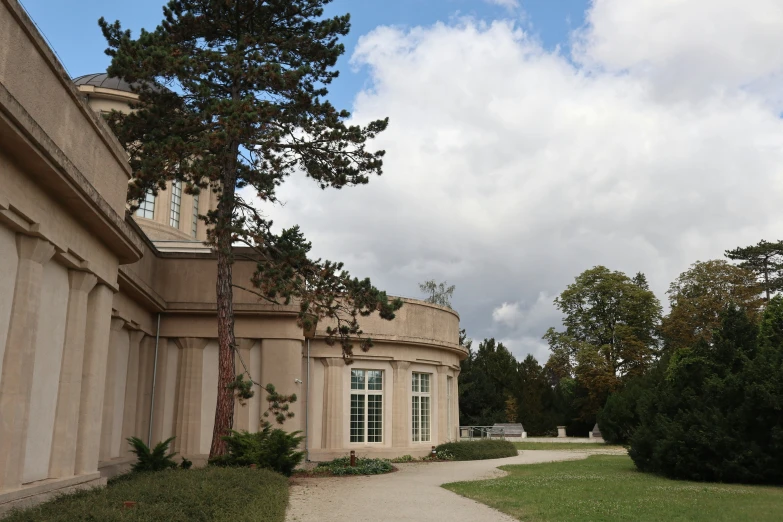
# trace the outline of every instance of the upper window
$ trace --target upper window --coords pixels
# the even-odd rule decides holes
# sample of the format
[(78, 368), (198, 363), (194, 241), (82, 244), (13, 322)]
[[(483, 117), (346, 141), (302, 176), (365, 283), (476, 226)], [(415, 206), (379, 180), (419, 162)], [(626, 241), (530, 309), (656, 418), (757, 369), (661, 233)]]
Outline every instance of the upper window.
[(192, 237), (196, 238), (197, 236), (198, 214), (199, 194), (194, 194), (193, 197), (192, 222), (191, 233)]
[(350, 442), (355, 443), (381, 443), (383, 429), (383, 371), (376, 370), (351, 369), (351, 405), (350, 428)]
[(172, 185), (171, 203), (170, 212), (170, 226), (179, 229), (180, 213), (182, 190), (182, 186), (180, 181), (175, 181)]
[(431, 374), (413, 372), (412, 376), (412, 438), (413, 442), (429, 442), (431, 439), (431, 398), (430, 393)]
[(139, 207), (135, 213), (137, 216), (149, 219), (154, 219), (154, 214), (155, 196), (151, 191), (146, 194), (145, 198), (141, 201)]

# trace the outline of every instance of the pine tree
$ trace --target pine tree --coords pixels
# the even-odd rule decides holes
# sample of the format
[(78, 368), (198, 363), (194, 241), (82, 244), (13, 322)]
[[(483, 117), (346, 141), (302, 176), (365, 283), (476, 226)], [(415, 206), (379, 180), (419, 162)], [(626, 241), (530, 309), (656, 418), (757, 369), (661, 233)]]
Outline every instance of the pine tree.
[(770, 300), (772, 293), (783, 290), (783, 241), (769, 242), (761, 240), (758, 244), (746, 247), (739, 247), (732, 250), (728, 250), (724, 253), (729, 259), (742, 261), (738, 266), (751, 270), (756, 274), (765, 293), (766, 301)]
[[(349, 278), (340, 264), (307, 260), (309, 245), (296, 228), (274, 235), (269, 222), (237, 190), (250, 186), (263, 203), (277, 203), (276, 190), (291, 173), (303, 172), (323, 188), (366, 184), (371, 174), (381, 175), (383, 151), (369, 151), (366, 143), (387, 127), (388, 119), (373, 121), (364, 126), (345, 124), (349, 112), (336, 110), (325, 98), (330, 83), (339, 73), (332, 69), (345, 47), (337, 40), (349, 32), (349, 15), (325, 18), (322, 9), (331, 0), (172, 0), (163, 8), (164, 20), (153, 32), (142, 30), (137, 40), (117, 22), (98, 21), (110, 47), (105, 52), (113, 58), (107, 73), (129, 81), (140, 96), (132, 114), (111, 113), (108, 120), (128, 152), (133, 173), (128, 199), (137, 204), (147, 193), (164, 189), (167, 181), (181, 181), (192, 194), (208, 189), (218, 193), (217, 209), (203, 217), (210, 227), (209, 240), (217, 255), (217, 302), (219, 357), (219, 383), (211, 457), (225, 453), (224, 438), (232, 427), (235, 387), (247, 393), (247, 383), (234, 375), (233, 281), (234, 243), (240, 241), (254, 248), (260, 264), (253, 281), (259, 296), (273, 301), (299, 299), (302, 304), (300, 319), (307, 324), (322, 315), (338, 322), (333, 334), (341, 337), (346, 357), (350, 358), (350, 334), (360, 334), (356, 317), (378, 310), (388, 320), (401, 305), (365, 282)], [(367, 348), (372, 341), (364, 340), (361, 347)]]

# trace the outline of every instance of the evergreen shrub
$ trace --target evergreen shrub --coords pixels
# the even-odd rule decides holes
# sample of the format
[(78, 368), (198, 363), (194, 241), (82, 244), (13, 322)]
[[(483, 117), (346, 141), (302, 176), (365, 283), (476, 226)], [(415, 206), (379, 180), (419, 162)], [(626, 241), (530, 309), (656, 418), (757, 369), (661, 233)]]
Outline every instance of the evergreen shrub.
[(509, 457), (518, 455), (518, 451), (512, 442), (504, 440), (479, 440), (477, 441), (465, 441), (444, 443), (436, 447), (436, 454), (446, 454), (450, 455), (452, 460), (462, 461), (492, 459)]
[(249, 466), (254, 464), (259, 468), (269, 469), (290, 477), (294, 469), (304, 459), (304, 452), (296, 450), (303, 439), (298, 431), (289, 433), (279, 429), (272, 429), (268, 423), (261, 431), (252, 433), (245, 431), (232, 431), (231, 435), (223, 438), (227, 444), (227, 451), (225, 455), (210, 459), (210, 463), (219, 466), (231, 466), (238, 467)]

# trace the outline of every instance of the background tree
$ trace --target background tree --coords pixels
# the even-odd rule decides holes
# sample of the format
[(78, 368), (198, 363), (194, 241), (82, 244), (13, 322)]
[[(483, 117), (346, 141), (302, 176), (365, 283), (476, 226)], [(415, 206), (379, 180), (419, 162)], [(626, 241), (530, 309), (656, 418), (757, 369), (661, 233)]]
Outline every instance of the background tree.
[(451, 308), (451, 304), (450, 301), (455, 290), (455, 285), (448, 286), (447, 282), (437, 283), (433, 280), (429, 280), (419, 284), (420, 291), (421, 291), (429, 295), (424, 300), (427, 302)]
[[(246, 389), (234, 376), (233, 282), (234, 242), (243, 239), (266, 256), (261, 267), (265, 277), (286, 277), (293, 266), (275, 269), (270, 224), (236, 190), (250, 185), (262, 202), (276, 203), (276, 189), (288, 175), (301, 170), (323, 188), (365, 184), (372, 174), (381, 174), (383, 151), (369, 151), (366, 143), (387, 127), (387, 120), (372, 121), (364, 127), (344, 124), (350, 114), (335, 109), (325, 98), (328, 84), (339, 74), (332, 68), (345, 49), (337, 40), (349, 32), (349, 15), (323, 18), (323, 7), (330, 0), (172, 0), (163, 8), (164, 20), (152, 33), (143, 30), (136, 40), (117, 23), (99, 22), (109, 46), (106, 53), (113, 58), (108, 72), (133, 84), (140, 97), (131, 115), (112, 113), (108, 120), (129, 154), (133, 175), (128, 197), (137, 203), (148, 191), (157, 192), (173, 179), (184, 183), (187, 193), (209, 188), (219, 194), (217, 210), (204, 217), (210, 226), (209, 240), (217, 254), (217, 299), (219, 362), (218, 397), (210, 457), (225, 453), (224, 437), (232, 427), (234, 402), (232, 383)], [(368, 290), (356, 306), (364, 312), (379, 308), (388, 319), (402, 303), (389, 303), (384, 294)], [(267, 284), (261, 294), (274, 294), (277, 287), (287, 287), (293, 297), (307, 287), (302, 284), (289, 285), (283, 280)], [(370, 284), (330, 288), (331, 276), (318, 287), (322, 294), (356, 288), (367, 290)], [(301, 319), (309, 317), (311, 299), (304, 295)], [(330, 274), (345, 284), (341, 269), (329, 263)], [(322, 295), (320, 300), (332, 310), (337, 295)], [(276, 246), (284, 245), (296, 232), (273, 239)], [(354, 327), (339, 324), (335, 333), (347, 335)], [(349, 304), (352, 296), (342, 296)]]
[(732, 250), (728, 250), (724, 253), (729, 259), (742, 261), (739, 266), (750, 270), (756, 275), (768, 301), (773, 293), (783, 290), (783, 241), (771, 242), (761, 240), (758, 244), (746, 247), (739, 247)]
[(749, 314), (751, 320), (755, 320), (762, 304), (759, 287), (753, 272), (747, 269), (733, 265), (724, 260), (711, 260), (704, 262), (698, 261), (671, 283), (668, 292), (671, 311), (662, 321), (661, 329), (668, 351), (681, 347), (691, 347), (701, 340), (708, 342), (712, 339), (713, 331), (720, 327), (720, 314), (732, 303), (741, 307)]
[(527, 433), (532, 436), (541, 436), (546, 435), (553, 431), (560, 421), (556, 412), (554, 391), (544, 369), (532, 355), (528, 355), (518, 366), (519, 381), (518, 400), (518, 406), (519, 410), (518, 421), (522, 423)]
[(493, 339), (484, 339), (476, 351), (470, 350), (468, 358), (461, 363), (461, 370), (459, 378), (460, 425), (491, 425), (497, 422), (506, 422), (508, 417), (506, 407), (509, 396), (513, 397), (516, 383), (516, 360), (502, 343), (498, 343)]
[(642, 374), (654, 361), (659, 351), (657, 329), (661, 314), (661, 306), (654, 294), (648, 289), (643, 275), (638, 274), (633, 280), (621, 272), (612, 271), (601, 265), (581, 273), (555, 301), (556, 307), (564, 314), (563, 323), (566, 329), (560, 333), (551, 327), (544, 336), (549, 344), (552, 355), (546, 366), (556, 378), (571, 377), (576, 378), (577, 392), (581, 386), (586, 393), (576, 395), (581, 419), (586, 421), (594, 418), (610, 393), (619, 388), (624, 377)]

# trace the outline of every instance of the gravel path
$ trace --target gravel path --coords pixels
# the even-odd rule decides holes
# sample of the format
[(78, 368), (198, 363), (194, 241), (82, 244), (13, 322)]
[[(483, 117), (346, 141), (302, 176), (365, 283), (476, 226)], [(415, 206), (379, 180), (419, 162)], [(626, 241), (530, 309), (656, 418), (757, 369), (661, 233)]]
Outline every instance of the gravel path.
[(377, 521), (429, 521), (470, 522), (487, 521), (510, 522), (514, 519), (484, 505), (457, 495), (440, 487), (444, 483), (459, 481), (486, 479), (506, 475), (497, 466), (512, 464), (526, 464), (583, 459), (592, 454), (625, 454), (625, 450), (578, 450), (556, 451), (526, 450), (514, 457), (481, 461), (397, 464), (398, 472), (376, 476), (295, 479), (291, 490), (286, 522), (345, 522), (370, 520)]

